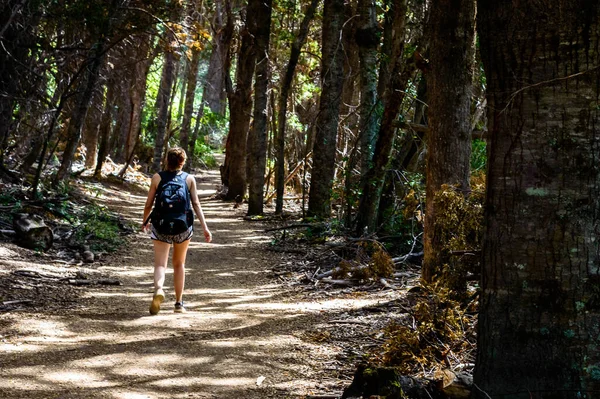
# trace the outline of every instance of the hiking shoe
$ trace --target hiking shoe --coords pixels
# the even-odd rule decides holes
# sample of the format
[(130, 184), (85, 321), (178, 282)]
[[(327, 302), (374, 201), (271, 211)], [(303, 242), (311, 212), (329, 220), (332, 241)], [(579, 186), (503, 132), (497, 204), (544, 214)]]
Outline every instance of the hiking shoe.
[(165, 297), (164, 291), (161, 289), (159, 289), (155, 291), (149, 310), (151, 315), (155, 315), (159, 313), (161, 303), (164, 301)]
[(185, 306), (184, 308), (183, 302), (176, 302), (174, 306), (174, 312), (177, 313), (185, 313), (186, 311)]

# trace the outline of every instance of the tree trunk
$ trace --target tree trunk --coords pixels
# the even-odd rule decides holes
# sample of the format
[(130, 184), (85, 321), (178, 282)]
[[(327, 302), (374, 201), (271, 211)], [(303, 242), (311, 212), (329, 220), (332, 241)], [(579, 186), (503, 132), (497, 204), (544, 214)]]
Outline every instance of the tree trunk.
[(129, 74), (131, 77), (131, 81), (128, 92), (129, 102), (129, 118), (127, 134), (125, 142), (125, 161), (131, 160), (139, 138), (141, 128), (142, 114), (146, 96), (146, 83), (151, 65), (155, 57), (154, 53), (151, 54), (151, 37), (146, 35), (142, 35), (133, 39), (133, 47), (132, 52), (135, 59), (130, 61), (132, 64)]
[(256, 49), (257, 57), (254, 92), (254, 112), (253, 123), (250, 134), (248, 163), (250, 167), (248, 177), (249, 184), (248, 215), (259, 215), (263, 213), (264, 183), (267, 152), (267, 117), (269, 70), (269, 46), (271, 19), (271, 8), (272, 0), (263, 0), (260, 4), (259, 13), (257, 17)]
[(290, 58), (287, 65), (286, 70), (281, 87), (279, 102), (279, 110), (277, 126), (276, 149), (276, 161), (275, 166), (276, 172), (275, 176), (277, 197), (276, 202), (276, 213), (281, 214), (283, 210), (283, 198), (285, 186), (284, 182), (285, 176), (285, 138), (287, 115), (287, 108), (289, 95), (297, 64), (299, 60), (300, 52), (305, 43), (308, 36), (310, 23), (314, 16), (319, 0), (311, 0), (310, 4), (307, 8), (303, 19), (290, 51)]
[[(116, 121), (111, 142), (111, 147), (114, 161), (118, 163), (124, 163), (126, 156), (126, 142), (130, 129), (130, 124), (132, 108), (132, 105), (130, 100), (128, 87), (131, 81), (128, 77), (124, 79), (124, 84), (118, 86), (118, 94), (115, 100), (117, 113), (116, 116)], [(129, 75), (130, 71), (126, 73)]]
[(25, 60), (27, 56), (28, 48), (23, 42), (30, 40), (28, 31), (29, 27), (26, 14), (23, 10), (26, 2), (21, 0), (5, 0), (0, 7), (0, 45), (0, 160), (0, 173), (5, 171), (4, 161), (5, 153), (8, 143), (9, 134), (13, 126), (13, 114), (16, 104), (15, 98), (19, 97), (17, 94), (20, 82), (19, 67), (27, 64)]
[(188, 153), (188, 162), (192, 160), (193, 156), (193, 148), (190, 148), (189, 143), (190, 132), (194, 101), (197, 83), (197, 77), (200, 58), (200, 51), (197, 49), (192, 49), (192, 56), (187, 69), (187, 86), (183, 116), (180, 134), (180, 146)]
[(252, 80), (255, 70), (256, 54), (255, 41), (257, 26), (256, 16), (261, 4), (259, 0), (249, 0), (246, 12), (246, 20), (244, 29), (241, 33), (242, 38), (236, 73), (236, 90), (228, 89), (230, 113), (230, 127), (226, 145), (226, 156), (223, 171), (223, 183), (228, 187), (225, 200), (242, 199), (246, 192), (246, 166), (247, 136), (251, 118), (252, 100)]
[(394, 25), (390, 58), (391, 82), (384, 95), (384, 110), (374, 153), (372, 166), (364, 176), (362, 184), (363, 189), (357, 214), (357, 234), (362, 235), (365, 229), (370, 232), (375, 231), (378, 225), (377, 218), (380, 200), (386, 173), (392, 150), (397, 129), (393, 126), (400, 110), (408, 80), (414, 68), (413, 64), (403, 66), (401, 61), (404, 47), (404, 35), (407, 4), (405, 0), (396, 0), (393, 5)]
[(427, 74), (429, 95), (429, 131), (427, 137), (426, 198), (426, 207), (424, 229), (424, 254), (422, 277), (424, 281), (431, 282), (439, 274), (446, 260), (442, 248), (444, 244), (435, 231), (436, 213), (445, 211), (436, 207), (435, 195), (442, 190), (442, 185), (452, 185), (465, 194), (469, 193), (471, 141), (470, 113), (474, 56), (474, 34), (475, 0), (457, 0), (450, 2), (443, 0), (434, 0), (431, 5), (430, 20), (430, 69)]
[(600, 135), (600, 75), (600, 4), (585, 0), (548, 2), (480, 1), (478, 13), (481, 52), (488, 83), (488, 163), (486, 211), (486, 230), (484, 235), (481, 307), (478, 328), (478, 353), (474, 378), (476, 398), (593, 398), (600, 392), (600, 297), (598, 288), (600, 281), (600, 169), (598, 162)]
[(111, 131), (111, 127), (115, 109), (114, 102), (115, 92), (117, 83), (114, 79), (110, 79), (107, 84), (106, 96), (104, 105), (104, 109), (101, 123), (99, 129), (99, 141), (97, 161), (94, 173), (94, 177), (97, 178), (101, 177), (102, 166), (109, 152), (109, 140)]
[[(161, 169), (162, 159), (168, 122), (170, 99), (175, 77), (175, 55), (173, 49), (168, 49), (165, 53), (164, 61), (160, 85), (156, 103), (157, 110), (156, 125), (156, 133), (154, 153), (152, 168), (156, 172)], [(173, 34), (169, 31), (167, 42), (170, 43), (173, 39)]]
[(330, 211), (331, 192), (335, 169), (336, 144), (340, 104), (343, 87), (343, 54), (341, 42), (341, 33), (343, 28), (345, 7), (343, 0), (325, 0), (323, 14), (322, 41), (321, 83), (322, 89), (319, 108), (319, 112), (316, 123), (316, 134), (313, 153), (313, 165), (310, 188), (309, 198), (308, 215), (319, 218), (329, 218)]
[(215, 0), (215, 5), (214, 16), (212, 21), (213, 35), (212, 50), (204, 86), (202, 105), (206, 104), (211, 110), (211, 112), (221, 115), (225, 115), (227, 103), (227, 95), (225, 87), (226, 83), (226, 62), (227, 54), (231, 45), (233, 29), (232, 21), (230, 21), (225, 9), (230, 6), (230, 0)]
[(359, 130), (360, 138), (361, 158), (360, 169), (363, 175), (368, 171), (375, 147), (378, 122), (376, 109), (377, 95), (377, 51), (379, 43), (379, 32), (377, 22), (376, 5), (374, 0), (358, 0), (358, 7), (359, 20), (355, 38), (357, 44), (360, 63), (360, 89), (361, 93), (360, 110), (360, 121)]
[(82, 129), (96, 83), (99, 78), (99, 74), (104, 58), (104, 52), (106, 43), (104, 38), (95, 45), (95, 48), (89, 60), (90, 65), (80, 86), (80, 92), (77, 97), (76, 106), (72, 115), (67, 132), (67, 142), (63, 154), (62, 162), (58, 171), (53, 181), (53, 185), (57, 185), (62, 181), (68, 181), (72, 163), (75, 152), (80, 140)]
[(88, 170), (95, 166), (97, 159), (98, 133), (100, 122), (102, 115), (102, 110), (104, 95), (104, 88), (98, 87), (94, 91), (89, 111), (86, 118), (82, 141), (86, 148), (85, 166)]

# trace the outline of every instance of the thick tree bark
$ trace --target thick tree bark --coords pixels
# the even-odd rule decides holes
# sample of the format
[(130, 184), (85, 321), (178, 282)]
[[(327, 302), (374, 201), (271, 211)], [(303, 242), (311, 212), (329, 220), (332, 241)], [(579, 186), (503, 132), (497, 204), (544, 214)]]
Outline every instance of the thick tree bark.
[(253, 124), (249, 136), (249, 150), (248, 163), (249, 167), (248, 180), (249, 184), (248, 215), (259, 215), (263, 213), (264, 185), (267, 151), (267, 117), (269, 70), (269, 50), (271, 19), (271, 8), (272, 0), (263, 0), (260, 4), (259, 13), (257, 19), (256, 45), (257, 61), (255, 73)]
[(321, 81), (322, 88), (318, 115), (316, 123), (316, 133), (313, 152), (313, 164), (309, 197), (308, 216), (327, 219), (330, 215), (331, 192), (335, 169), (335, 162), (338, 126), (339, 112), (343, 87), (343, 58), (341, 33), (343, 28), (345, 7), (343, 0), (325, 0), (323, 13)]
[[(165, 52), (164, 62), (158, 96), (156, 102), (157, 113), (156, 122), (156, 133), (154, 155), (152, 167), (155, 172), (161, 169), (162, 158), (165, 145), (165, 139), (167, 132), (171, 93), (173, 89), (175, 76), (175, 53), (170, 49)], [(168, 35), (168, 44), (173, 40), (171, 31)]]
[(242, 38), (240, 51), (238, 55), (238, 61), (236, 75), (236, 86), (234, 91), (228, 83), (228, 90), (230, 114), (230, 126), (226, 146), (226, 156), (223, 171), (223, 184), (228, 187), (225, 200), (238, 200), (244, 197), (247, 183), (246, 168), (247, 135), (250, 124), (252, 104), (252, 79), (255, 71), (256, 55), (255, 40), (257, 29), (256, 17), (261, 4), (259, 0), (249, 0), (246, 11), (245, 26), (241, 34)]
[(474, 36), (475, 0), (433, 0), (431, 5), (430, 20), (430, 69), (427, 74), (429, 95), (429, 130), (427, 138), (426, 197), (426, 207), (424, 229), (424, 256), (422, 272), (422, 279), (427, 282), (432, 282), (442, 269), (447, 254), (443, 254), (442, 248), (443, 244), (435, 230), (436, 213), (445, 211), (436, 207), (435, 195), (442, 189), (442, 185), (453, 185), (467, 196), (469, 192), (471, 143), (470, 113), (474, 56)]
[(310, 23), (314, 16), (318, 4), (320, 0), (311, 0), (310, 4), (307, 8), (299, 29), (291, 48), (290, 55), (281, 87), (279, 102), (279, 112), (277, 120), (277, 135), (275, 141), (276, 152), (275, 175), (277, 199), (276, 200), (276, 213), (281, 214), (283, 210), (283, 198), (285, 186), (284, 182), (285, 176), (285, 137), (287, 118), (287, 112), (288, 100), (297, 64), (299, 60), (300, 52), (305, 43), (308, 36)]
[(600, 280), (600, 167), (599, 162), (600, 124), (600, 4), (585, 0), (561, 0), (548, 3), (480, 0), (478, 14), (481, 52), (488, 83), (488, 115), (489, 147), (485, 237), (483, 247), (482, 291), (478, 338), (478, 351), (475, 375), (475, 398), (593, 398), (600, 392), (600, 298), (598, 287)]
[(408, 80), (414, 68), (414, 64), (402, 65), (402, 55), (404, 47), (404, 36), (407, 5), (406, 0), (396, 0), (393, 5), (394, 26), (391, 30), (394, 34), (392, 40), (389, 69), (391, 67), (391, 81), (384, 94), (384, 110), (380, 126), (371, 168), (363, 177), (362, 185), (363, 189), (357, 214), (357, 234), (362, 235), (365, 229), (369, 232), (374, 232), (378, 225), (377, 215), (386, 172), (390, 159), (396, 133), (394, 123), (399, 113), (401, 105), (405, 95)]

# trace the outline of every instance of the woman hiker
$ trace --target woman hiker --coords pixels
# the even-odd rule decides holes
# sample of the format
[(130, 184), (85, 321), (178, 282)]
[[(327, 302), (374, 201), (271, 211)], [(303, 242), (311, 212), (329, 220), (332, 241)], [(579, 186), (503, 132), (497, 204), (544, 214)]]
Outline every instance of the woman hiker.
[(186, 161), (186, 152), (180, 148), (173, 148), (168, 151), (166, 170), (159, 173), (154, 174), (145, 204), (142, 231), (149, 232), (154, 245), (154, 293), (149, 312), (154, 315), (160, 311), (160, 307), (165, 298), (163, 288), (171, 245), (173, 245), (173, 259), (175, 298), (176, 299), (174, 311), (179, 313), (186, 312), (182, 298), (185, 280), (185, 264), (188, 248), (193, 232), (193, 218), (192, 207), (202, 226), (206, 242), (212, 242), (212, 237), (205, 220), (198, 198), (195, 178), (181, 170)]

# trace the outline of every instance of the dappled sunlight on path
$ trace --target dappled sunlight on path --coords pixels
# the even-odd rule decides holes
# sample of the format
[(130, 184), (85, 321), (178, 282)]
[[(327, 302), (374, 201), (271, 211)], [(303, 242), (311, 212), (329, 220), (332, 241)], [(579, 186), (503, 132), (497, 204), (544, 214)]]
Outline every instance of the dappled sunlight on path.
[[(294, 295), (265, 277), (276, 259), (261, 246), (270, 239), (258, 224), (242, 221), (242, 209), (233, 209), (232, 204), (206, 198), (217, 178), (217, 171), (199, 179), (199, 185), (204, 195), (202, 206), (215, 239), (210, 245), (202, 242), (202, 233), (197, 229), (188, 254), (185, 297), (187, 314), (173, 313), (172, 268), (168, 270), (166, 285), (167, 298), (159, 315), (150, 317), (148, 308), (152, 292), (152, 242), (145, 234), (138, 233), (131, 246), (109, 262), (93, 266), (99, 271), (122, 280), (123, 286), (82, 289), (81, 305), (75, 309), (45, 313), (9, 313), (1, 315), (0, 361), (3, 375), (0, 384), (3, 398), (266, 398), (303, 397), (314, 385), (308, 376), (312, 373), (312, 357), (328, 349), (302, 340), (297, 333), (314, 323), (323, 311), (338, 312), (370, 304), (367, 300), (341, 299), (315, 302), (294, 300)], [(126, 218), (140, 223), (144, 196), (113, 190), (98, 196)], [(266, 377), (262, 384), (256, 384), (259, 377)], [(0, 256), (0, 263), (8, 260)]]

